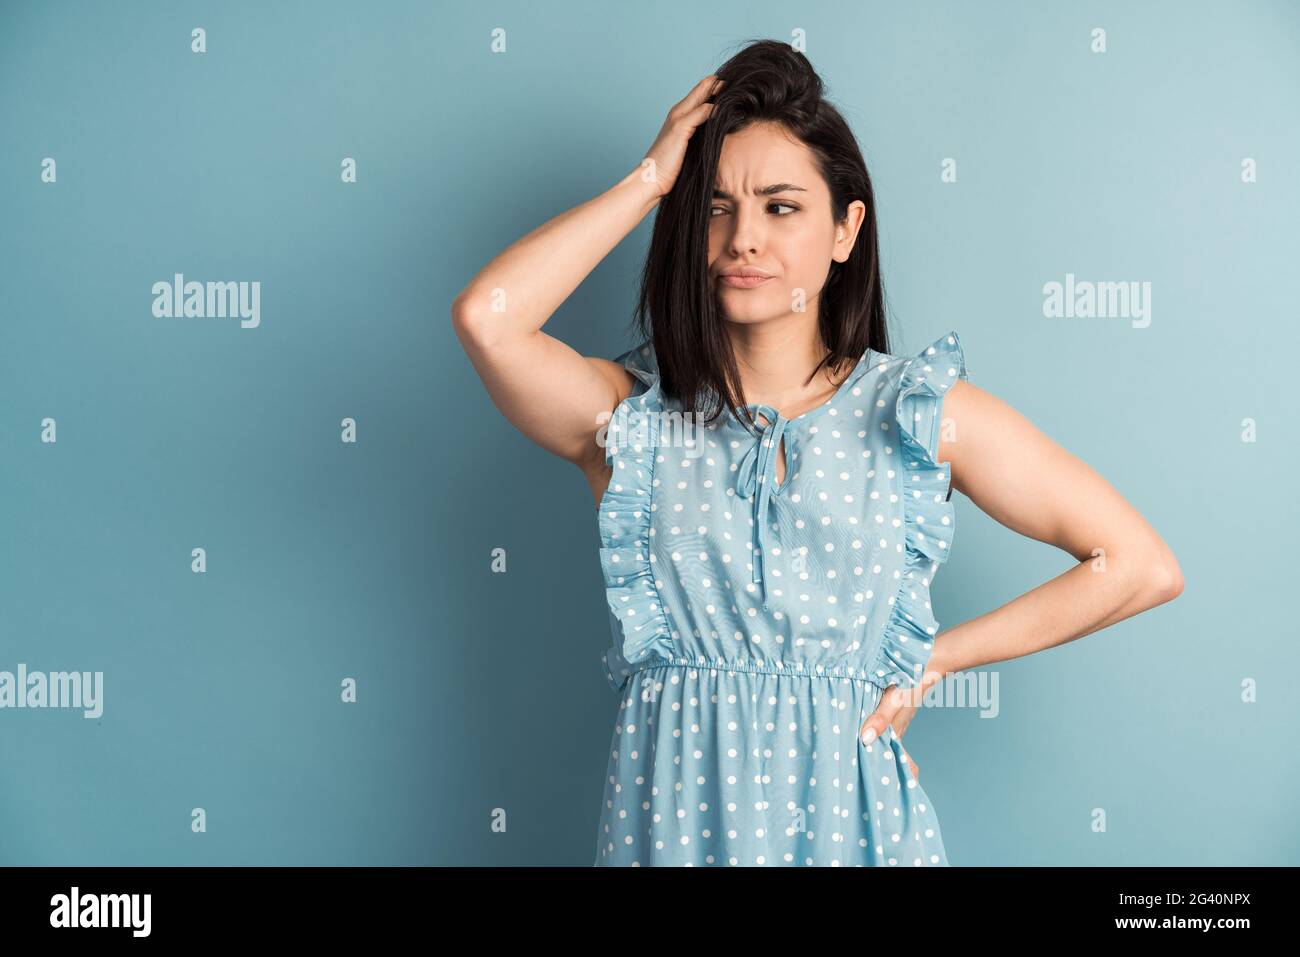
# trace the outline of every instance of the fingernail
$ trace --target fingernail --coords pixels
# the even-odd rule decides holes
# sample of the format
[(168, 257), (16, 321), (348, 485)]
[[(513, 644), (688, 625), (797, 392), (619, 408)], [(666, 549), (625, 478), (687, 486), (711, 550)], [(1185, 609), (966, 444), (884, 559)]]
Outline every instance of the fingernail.
[(876, 737), (876, 730), (872, 727), (868, 726), (861, 734), (861, 740), (864, 745), (870, 745)]

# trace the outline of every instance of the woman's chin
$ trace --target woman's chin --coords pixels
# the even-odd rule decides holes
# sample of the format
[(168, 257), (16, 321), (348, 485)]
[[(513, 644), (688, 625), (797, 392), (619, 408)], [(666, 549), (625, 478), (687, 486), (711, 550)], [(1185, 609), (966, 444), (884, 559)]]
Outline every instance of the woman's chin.
[(741, 292), (737, 295), (730, 295), (724, 292), (718, 297), (722, 313), (730, 321), (742, 324), (752, 324), (776, 318), (781, 314), (781, 310), (774, 308), (770, 302), (763, 303), (749, 297), (747, 293)]

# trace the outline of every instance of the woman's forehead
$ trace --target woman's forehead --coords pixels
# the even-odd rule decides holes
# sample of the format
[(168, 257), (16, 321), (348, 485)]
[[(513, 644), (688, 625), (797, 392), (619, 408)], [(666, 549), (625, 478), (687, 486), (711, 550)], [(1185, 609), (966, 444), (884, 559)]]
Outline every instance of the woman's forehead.
[(716, 186), (731, 194), (749, 193), (774, 184), (784, 183), (793, 184), (810, 191), (815, 185), (817, 168), (806, 145), (790, 139), (787, 135), (764, 126), (762, 131), (751, 133), (752, 127), (729, 135), (724, 139), (717, 169)]

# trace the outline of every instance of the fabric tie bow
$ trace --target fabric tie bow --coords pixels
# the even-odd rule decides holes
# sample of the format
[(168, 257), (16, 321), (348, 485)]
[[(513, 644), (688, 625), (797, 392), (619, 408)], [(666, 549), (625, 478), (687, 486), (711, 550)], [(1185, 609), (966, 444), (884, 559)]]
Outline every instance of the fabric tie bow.
[(765, 419), (767, 423), (739, 463), (736, 490), (741, 497), (753, 499), (753, 521), (756, 531), (758, 547), (752, 558), (752, 582), (761, 586), (763, 609), (769, 610), (765, 575), (763, 571), (763, 564), (768, 548), (766, 541), (768, 526), (767, 514), (770, 498), (774, 491), (777, 459), (788, 421), (773, 407), (763, 404), (751, 404), (748, 408)]

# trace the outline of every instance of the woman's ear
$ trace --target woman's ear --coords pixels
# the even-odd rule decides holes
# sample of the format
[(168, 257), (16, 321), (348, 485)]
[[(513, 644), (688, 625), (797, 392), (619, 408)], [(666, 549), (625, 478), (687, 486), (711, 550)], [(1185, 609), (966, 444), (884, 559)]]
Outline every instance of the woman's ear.
[(858, 200), (849, 204), (845, 221), (836, 224), (835, 244), (847, 244), (847, 249), (837, 249), (832, 258), (838, 261), (842, 262), (848, 259), (856, 240), (858, 232), (865, 218), (866, 207), (862, 201)]

